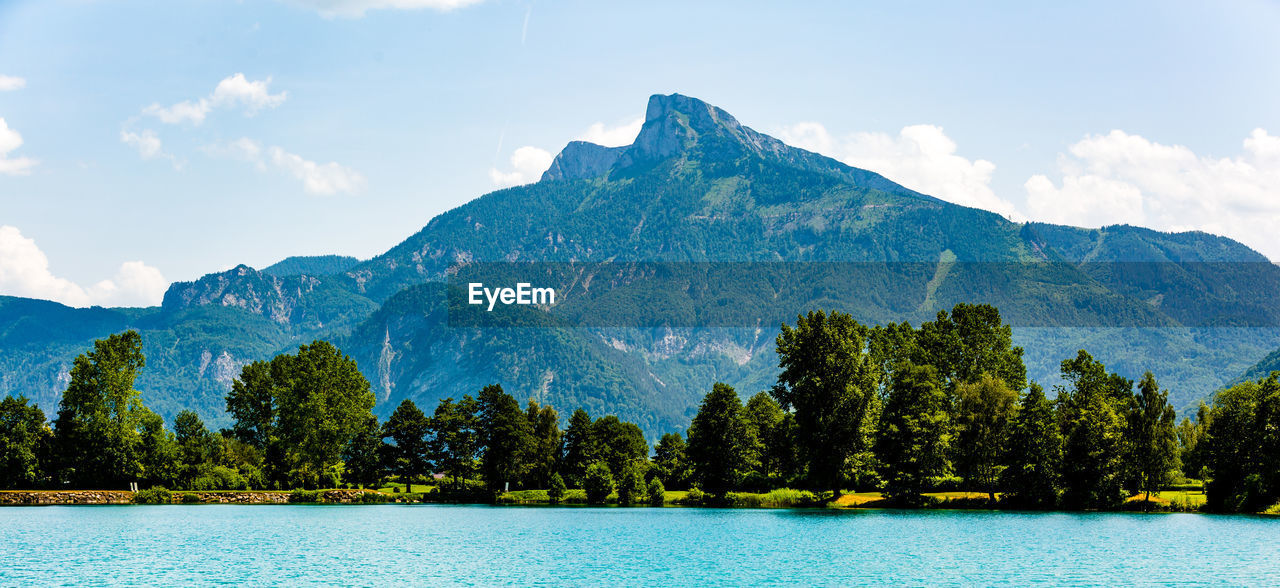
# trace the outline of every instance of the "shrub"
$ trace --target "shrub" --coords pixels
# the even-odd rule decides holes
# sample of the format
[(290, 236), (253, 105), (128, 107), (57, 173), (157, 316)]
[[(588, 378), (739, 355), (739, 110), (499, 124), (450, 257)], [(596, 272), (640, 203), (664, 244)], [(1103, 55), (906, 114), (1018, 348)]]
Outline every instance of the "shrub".
[(691, 487), (683, 498), (678, 501), (680, 504), (687, 505), (702, 505), (706, 500), (706, 493), (695, 485)]
[(138, 504), (167, 504), (171, 502), (172, 498), (172, 493), (164, 487), (153, 487), (148, 489), (137, 492), (132, 498), (132, 502)]
[(202, 491), (221, 490), (247, 490), (249, 485), (246, 479), (235, 470), (224, 466), (215, 466), (207, 472), (192, 480), (188, 486), (190, 490)]
[(762, 496), (761, 505), (769, 507), (803, 507), (816, 506), (821, 502), (819, 497), (813, 492), (806, 490), (798, 490), (787, 488), (783, 488), (770, 491)]
[(321, 492), (313, 490), (296, 489), (291, 491), (288, 498), (288, 503), (313, 503), (318, 502)]
[(180, 502), (183, 504), (198, 504), (203, 502), (200, 496), (196, 494), (190, 493), (184, 493), (181, 497)]
[(359, 498), (359, 502), (365, 504), (379, 504), (387, 502), (390, 499), (386, 495), (375, 491), (367, 491), (360, 494)]
[(563, 500), (566, 489), (565, 482), (558, 472), (552, 475), (550, 482), (550, 487), (548, 490), (548, 500), (553, 504), (557, 504)]
[(588, 467), (584, 481), (584, 489), (586, 493), (587, 502), (591, 504), (604, 504), (614, 489), (614, 480), (607, 466), (599, 461)]
[(659, 478), (655, 477), (650, 480), (648, 485), (647, 492), (648, 503), (652, 506), (663, 506), (665, 499), (665, 488), (662, 482)]

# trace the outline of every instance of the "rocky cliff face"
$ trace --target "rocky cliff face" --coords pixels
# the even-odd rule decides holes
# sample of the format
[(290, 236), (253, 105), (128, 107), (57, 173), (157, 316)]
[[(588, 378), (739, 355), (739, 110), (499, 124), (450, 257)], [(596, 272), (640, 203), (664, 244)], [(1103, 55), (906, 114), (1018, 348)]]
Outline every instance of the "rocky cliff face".
[(595, 178), (604, 174), (612, 167), (626, 147), (606, 147), (583, 141), (572, 141), (558, 154), (547, 171), (541, 177), (542, 181), (570, 180)]

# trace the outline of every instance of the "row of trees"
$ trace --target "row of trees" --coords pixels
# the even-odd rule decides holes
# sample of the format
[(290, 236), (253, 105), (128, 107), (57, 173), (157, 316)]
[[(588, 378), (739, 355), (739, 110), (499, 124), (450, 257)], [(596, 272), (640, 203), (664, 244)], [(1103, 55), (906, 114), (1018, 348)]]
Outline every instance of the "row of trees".
[(1112, 372), (1084, 351), (1063, 362), (1054, 400), (1027, 378), (1021, 352), (995, 307), (961, 304), (916, 328), (904, 323), (867, 328), (843, 313), (812, 312), (783, 327), (777, 341), (780, 371), (776, 385), (742, 402), (734, 388), (718, 382), (704, 398), (685, 435), (668, 432), (651, 451), (640, 428), (611, 415), (595, 419), (579, 408), (564, 423), (557, 409), (531, 401), (524, 406), (496, 385), (459, 399), (444, 398), (429, 415), (407, 399), (381, 424), (372, 412), (374, 397), (353, 361), (323, 340), (244, 367), (226, 399), (231, 428), (212, 433), (191, 410), (178, 413), (171, 428), (143, 405), (132, 383), (145, 362), (137, 332), (112, 335), (75, 360), (56, 418), (48, 424), (42, 411), (21, 397), (0, 399), (0, 479), (5, 487), (120, 487), (130, 482), (194, 489), (327, 487), (342, 484), (376, 485), (391, 475), (412, 485), (436, 474), (450, 490), (583, 487), (596, 499), (614, 490), (628, 501), (654, 495), (654, 489), (697, 487), (712, 493), (797, 486), (838, 494), (847, 488), (879, 490), (898, 504), (917, 504), (932, 489), (969, 489), (1020, 507), (1114, 508), (1133, 493), (1150, 493), (1181, 477), (1206, 478), (1211, 509), (1258, 510), (1280, 499), (1280, 387), (1275, 376), (1224, 390), (1192, 420), (1176, 425), (1167, 395), (1149, 372), (1137, 384)]

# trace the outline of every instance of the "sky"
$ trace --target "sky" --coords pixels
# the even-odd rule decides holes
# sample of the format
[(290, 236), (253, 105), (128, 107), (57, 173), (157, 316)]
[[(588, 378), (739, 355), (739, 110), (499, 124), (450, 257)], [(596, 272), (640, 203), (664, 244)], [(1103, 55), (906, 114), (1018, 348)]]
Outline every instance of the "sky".
[(748, 126), (953, 202), (1000, 212), (1009, 218), (1091, 226), (1126, 223), (1166, 230), (1202, 230), (1239, 240), (1277, 261), (1280, 254), (1280, 1), (1008, 3), (854, 3), (632, 2), (497, 0), (226, 0), (151, 2), (100, 0), (0, 0), (0, 294), (46, 298), (76, 306), (157, 305), (167, 285), (245, 263), (260, 268), (292, 255), (341, 254), (368, 259), (420, 230), (431, 218), (496, 188), (535, 181), (564, 143), (578, 138), (618, 146), (634, 139), (650, 94), (680, 92), (719, 105)]

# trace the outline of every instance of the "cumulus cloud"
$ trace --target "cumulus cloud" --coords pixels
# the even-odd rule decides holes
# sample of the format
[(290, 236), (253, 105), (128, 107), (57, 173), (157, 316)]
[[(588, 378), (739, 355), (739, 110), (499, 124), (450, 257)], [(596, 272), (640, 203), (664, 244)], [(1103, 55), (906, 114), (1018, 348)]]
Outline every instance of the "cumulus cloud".
[(511, 170), (503, 171), (496, 168), (491, 168), (490, 177), (495, 186), (504, 187), (527, 184), (538, 180), (542, 173), (549, 168), (553, 160), (553, 155), (548, 151), (532, 146), (524, 146), (515, 150), (510, 159)]
[(287, 152), (279, 147), (273, 147), (268, 150), (271, 163), (292, 175), (303, 183), (304, 190), (310, 194), (323, 195), (330, 195), (338, 193), (354, 193), (363, 189), (366, 179), (358, 172), (351, 168), (332, 162), (321, 164), (305, 159), (298, 155)]
[(639, 133), (644, 122), (644, 118), (637, 118), (629, 122), (613, 127), (607, 127), (603, 122), (598, 122), (592, 125), (575, 139), (610, 147), (629, 145), (633, 143)]
[(26, 85), (26, 81), (24, 78), (4, 75), (0, 75), (0, 92), (18, 90), (24, 88)]
[(120, 137), (121, 141), (137, 150), (141, 158), (145, 160), (158, 159), (168, 159), (176, 169), (181, 168), (181, 164), (175, 156), (162, 150), (162, 141), (154, 131), (147, 129), (139, 133), (128, 131), (121, 131)]
[(246, 116), (252, 116), (265, 109), (277, 107), (287, 99), (287, 91), (272, 95), (269, 90), (271, 78), (251, 82), (241, 73), (237, 73), (220, 81), (209, 96), (193, 100), (187, 100), (165, 107), (156, 102), (143, 109), (142, 114), (152, 116), (167, 124), (178, 124), (186, 122), (196, 125), (200, 125), (215, 108), (241, 108)]
[(444, 12), (480, 3), (484, 0), (288, 0), (292, 3), (315, 10), (327, 18), (341, 17), (348, 18), (361, 18), (368, 10), (389, 9), (412, 10), (428, 9)]
[(4, 118), (0, 118), (0, 175), (27, 175), (39, 161), (26, 157), (19, 157), (13, 158), (9, 157), (10, 152), (18, 149), (23, 143), (22, 136), (15, 130), (9, 128)]
[(853, 166), (874, 171), (908, 188), (958, 204), (988, 210), (1010, 217), (1018, 217), (1016, 207), (1009, 201), (999, 198), (989, 186), (996, 165), (988, 160), (971, 160), (956, 154), (957, 144), (945, 134), (942, 127), (933, 125), (914, 125), (905, 127), (895, 136), (878, 132), (861, 132), (835, 137), (822, 125), (814, 122), (802, 122), (782, 129), (778, 136), (786, 143), (826, 155)]
[(1070, 147), (1059, 159), (1061, 180), (1056, 184), (1045, 175), (1034, 175), (1025, 184), (1029, 216), (1038, 220), (1087, 226), (1126, 223), (1173, 231), (1198, 230), (1233, 237), (1275, 260), (1280, 259), (1280, 240), (1275, 238), (1276, 227), (1280, 227), (1280, 138), (1257, 128), (1242, 142), (1242, 152), (1234, 157), (1218, 158), (1200, 155), (1185, 146), (1162, 144), (1115, 129), (1106, 135), (1090, 135)]
[(246, 136), (229, 142), (206, 146), (201, 149), (210, 156), (230, 158), (250, 163), (262, 171), (272, 168), (285, 172), (301, 181), (305, 192), (317, 195), (331, 195), (339, 193), (356, 193), (362, 191), (366, 183), (364, 176), (352, 168), (333, 162), (321, 164), (285, 150), (278, 146), (265, 148), (258, 142)]
[(26, 238), (15, 226), (0, 226), (0, 294), (51, 300), (72, 306), (83, 307), (95, 305), (110, 306), (152, 306), (160, 303), (169, 284), (159, 270), (140, 261), (124, 262), (112, 278), (84, 287), (64, 278), (57, 277), (50, 271), (48, 258), (39, 248), (33, 239)]

